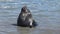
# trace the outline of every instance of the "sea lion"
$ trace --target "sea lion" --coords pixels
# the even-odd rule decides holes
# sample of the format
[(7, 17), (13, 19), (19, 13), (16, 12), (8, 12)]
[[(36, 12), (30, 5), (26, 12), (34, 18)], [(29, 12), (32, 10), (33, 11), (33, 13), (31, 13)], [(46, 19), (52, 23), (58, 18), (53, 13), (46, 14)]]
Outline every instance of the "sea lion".
[(22, 7), (22, 8), (17, 20), (17, 25), (19, 26), (28, 27), (32, 28), (30, 27), (35, 27), (37, 24), (33, 18), (31, 13), (29, 9), (27, 9), (27, 6), (26, 6)]

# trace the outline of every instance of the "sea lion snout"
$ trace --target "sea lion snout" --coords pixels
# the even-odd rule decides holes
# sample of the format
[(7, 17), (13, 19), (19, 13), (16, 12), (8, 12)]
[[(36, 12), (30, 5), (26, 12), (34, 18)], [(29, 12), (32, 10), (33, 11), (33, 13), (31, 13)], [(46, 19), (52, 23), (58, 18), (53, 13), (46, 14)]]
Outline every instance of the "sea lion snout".
[(25, 7), (22, 7), (21, 11), (26, 12), (28, 12), (27, 6), (23, 6)]

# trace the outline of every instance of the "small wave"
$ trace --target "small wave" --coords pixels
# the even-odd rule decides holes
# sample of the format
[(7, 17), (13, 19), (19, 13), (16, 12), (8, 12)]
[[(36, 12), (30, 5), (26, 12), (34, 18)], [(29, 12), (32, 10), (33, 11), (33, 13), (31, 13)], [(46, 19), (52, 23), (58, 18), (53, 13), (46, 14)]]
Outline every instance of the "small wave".
[(0, 8), (10, 8), (10, 6), (3, 6), (1, 7)]
[(10, 9), (14, 8), (14, 9), (19, 7), (13, 6), (0, 6), (0, 9)]
[(13, 0), (0, 0), (1, 1), (15, 1)]
[(31, 4), (28, 2), (21, 2), (21, 4)]

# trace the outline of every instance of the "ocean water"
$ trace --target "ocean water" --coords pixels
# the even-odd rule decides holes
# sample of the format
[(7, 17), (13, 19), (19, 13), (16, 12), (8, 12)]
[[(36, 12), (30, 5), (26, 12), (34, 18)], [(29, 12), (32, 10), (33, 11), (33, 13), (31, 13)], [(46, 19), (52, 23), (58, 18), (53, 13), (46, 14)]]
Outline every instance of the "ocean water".
[[(60, 0), (0, 0), (0, 34), (60, 34)], [(33, 17), (37, 23), (39, 25), (35, 28), (21, 27), (15, 26), (11, 24), (16, 24), (17, 23), (17, 19), (22, 7), (24, 6), (25, 4), (28, 8), (28, 10), (29, 8), (31, 12), (33, 16)]]

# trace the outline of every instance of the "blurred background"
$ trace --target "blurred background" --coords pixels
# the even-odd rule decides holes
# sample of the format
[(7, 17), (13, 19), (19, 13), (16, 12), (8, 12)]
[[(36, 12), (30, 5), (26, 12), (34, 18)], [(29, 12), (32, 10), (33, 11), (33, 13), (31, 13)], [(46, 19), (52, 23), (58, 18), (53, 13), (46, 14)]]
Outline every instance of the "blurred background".
[[(0, 0), (0, 34), (60, 34), (60, 0)], [(38, 24), (39, 25), (35, 28), (31, 28), (31, 29), (27, 27), (25, 28), (26, 27), (21, 27), (10, 25), (12, 24), (16, 24), (17, 23), (17, 19), (22, 7), (25, 5), (28, 7), (28, 10), (29, 8), (32, 14), (34, 19), (35, 19)]]

